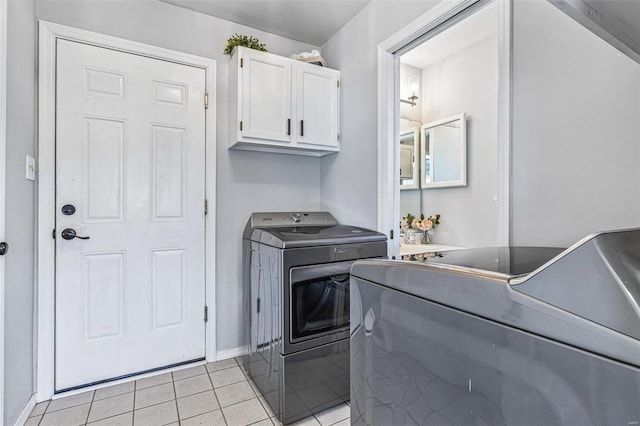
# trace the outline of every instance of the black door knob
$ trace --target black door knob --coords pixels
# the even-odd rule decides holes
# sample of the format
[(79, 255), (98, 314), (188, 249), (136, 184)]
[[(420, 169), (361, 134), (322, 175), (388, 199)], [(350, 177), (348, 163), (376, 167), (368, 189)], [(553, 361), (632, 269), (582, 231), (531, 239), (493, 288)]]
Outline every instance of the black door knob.
[(72, 240), (75, 238), (77, 238), (85, 240), (91, 238), (88, 236), (85, 237), (77, 235), (76, 231), (75, 230), (70, 228), (65, 228), (61, 233), (62, 238), (66, 240)]

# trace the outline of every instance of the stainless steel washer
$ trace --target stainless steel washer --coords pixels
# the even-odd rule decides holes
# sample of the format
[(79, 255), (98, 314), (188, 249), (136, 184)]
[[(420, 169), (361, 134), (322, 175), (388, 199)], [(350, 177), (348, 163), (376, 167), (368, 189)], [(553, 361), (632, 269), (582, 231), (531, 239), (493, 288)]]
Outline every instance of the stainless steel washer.
[(281, 212), (277, 213), (253, 213), (245, 229), (243, 240), (243, 283), (246, 300), (244, 317), (248, 319), (245, 334), (246, 349), (248, 353), (243, 366), (282, 423), (287, 424), (348, 400), (349, 396), (349, 323), (350, 317), (349, 270), (356, 259), (384, 257), (387, 252), (386, 236), (374, 231), (357, 227), (341, 225), (328, 212)]
[(471, 249), (447, 252), (423, 262), (403, 262), (388, 260), (357, 261), (352, 268), (351, 421), (353, 425), (425, 424), (543, 425), (627, 425), (640, 423), (640, 229), (602, 233), (588, 237), (565, 251), (551, 248), (512, 247)]

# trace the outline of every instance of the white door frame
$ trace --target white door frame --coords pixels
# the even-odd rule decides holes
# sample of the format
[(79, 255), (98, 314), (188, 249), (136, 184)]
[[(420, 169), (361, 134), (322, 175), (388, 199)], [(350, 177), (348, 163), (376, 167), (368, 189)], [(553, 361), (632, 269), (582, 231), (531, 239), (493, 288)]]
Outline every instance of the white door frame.
[[(399, 179), (396, 179), (396, 172), (399, 168), (399, 95), (400, 65), (399, 58), (395, 53), (464, 10), (483, 0), (444, 0), (423, 15), (378, 45), (378, 231), (387, 234), (392, 230), (398, 231), (400, 221), (399, 204)], [(498, 46), (498, 153), (498, 201), (499, 240), (501, 244), (509, 245), (511, 238), (511, 167), (510, 162), (512, 101), (512, 10), (513, 0), (493, 0), (498, 3), (499, 15)], [(393, 240), (389, 239), (389, 255), (399, 253), (399, 240), (397, 234)]]
[(205, 70), (209, 105), (205, 119), (206, 130), (205, 143), (206, 154), (205, 163), (205, 196), (208, 201), (208, 214), (205, 219), (205, 288), (206, 294), (205, 303), (211, 310), (205, 329), (206, 342), (205, 355), (208, 362), (216, 359), (215, 329), (215, 223), (216, 107), (216, 60), (209, 59), (101, 34), (39, 20), (38, 131), (38, 156), (39, 170), (38, 174), (37, 269), (37, 317), (37, 402), (48, 400), (54, 394), (55, 354), (55, 241), (52, 237), (52, 232), (55, 227), (55, 125), (56, 39), (61, 38), (65, 39), (200, 68)]
[[(0, 0), (0, 241), (4, 241), (5, 235), (5, 182), (6, 160), (6, 126), (7, 72), (7, 0)], [(5, 351), (4, 336), (5, 325), (4, 321), (5, 291), (5, 261), (3, 257), (0, 261), (0, 423), (4, 418), (4, 355)]]

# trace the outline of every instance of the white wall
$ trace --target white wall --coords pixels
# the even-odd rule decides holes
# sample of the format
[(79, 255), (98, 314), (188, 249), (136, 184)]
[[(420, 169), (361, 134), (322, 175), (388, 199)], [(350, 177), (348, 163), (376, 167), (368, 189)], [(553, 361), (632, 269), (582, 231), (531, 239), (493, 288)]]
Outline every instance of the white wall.
[[(467, 116), (467, 187), (422, 189), (422, 212), (426, 215), (441, 214), (441, 223), (434, 233), (434, 242), (465, 247), (494, 246), (500, 244), (499, 238), (498, 207), (494, 199), (497, 195), (498, 187), (497, 143), (497, 37), (492, 36), (451, 55), (440, 61), (425, 68), (422, 74), (422, 93), (423, 101), (422, 120), (424, 124), (465, 112)], [(497, 29), (497, 15), (495, 23)]]
[(322, 47), (322, 54), (331, 66), (341, 70), (341, 149), (339, 154), (323, 158), (321, 175), (322, 183), (322, 208), (331, 211), (341, 223), (363, 226), (375, 229), (377, 225), (377, 67), (378, 54), (377, 48), (379, 44), (437, 4), (436, 0), (423, 1), (372, 1)]
[[(419, 87), (419, 92), (422, 88), (422, 71), (418, 68), (407, 64), (401, 63), (400, 66), (400, 95), (402, 99), (408, 100), (408, 96), (410, 96), (410, 91), (409, 78), (412, 76), (418, 76)], [(418, 98), (415, 102), (416, 105), (406, 104), (408, 103), (401, 102), (399, 106), (400, 128), (402, 131), (404, 119), (409, 120), (418, 121), (422, 120), (423, 96), (418, 92)]]
[[(419, 93), (415, 106), (404, 103), (400, 103), (400, 130), (404, 130), (408, 128), (421, 126), (422, 104), (422, 97)], [(409, 213), (419, 216), (421, 207), (420, 189), (406, 189), (400, 191), (399, 203), (400, 205), (400, 219)], [(400, 63), (400, 93), (402, 98), (406, 99), (410, 90), (409, 83), (409, 76), (418, 75), (419, 88), (422, 88), (422, 72), (420, 69), (407, 64)]]
[(591, 233), (600, 230), (640, 226), (640, 67), (547, 2), (527, 0), (514, 2), (513, 103), (513, 145), (512, 150), (513, 184), (513, 243), (520, 245), (566, 246)]
[(7, 132), (6, 167), (6, 240), (11, 247), (5, 258), (6, 263), (5, 278), (5, 324), (4, 415), (3, 424), (10, 425), (17, 419), (34, 391), (33, 379), (34, 375), (34, 262), (35, 219), (34, 212), (35, 189), (34, 182), (25, 180), (25, 154), (33, 155), (35, 150), (35, 72), (36, 38), (35, 5), (34, 1), (8, 1), (7, 52)]
[(228, 68), (229, 56), (222, 54), (227, 38), (235, 32), (255, 36), (265, 43), (270, 52), (287, 56), (293, 53), (310, 50), (315, 47), (157, 1), (38, 1), (37, 18), (201, 56), (217, 59), (217, 148), (217, 161), (216, 168), (217, 192), (216, 292), (217, 351), (233, 350), (241, 346), (242, 315), (241, 268), (241, 239), (244, 226), (252, 211), (287, 210), (316, 210), (320, 208), (320, 159), (299, 156), (233, 151), (228, 151)]

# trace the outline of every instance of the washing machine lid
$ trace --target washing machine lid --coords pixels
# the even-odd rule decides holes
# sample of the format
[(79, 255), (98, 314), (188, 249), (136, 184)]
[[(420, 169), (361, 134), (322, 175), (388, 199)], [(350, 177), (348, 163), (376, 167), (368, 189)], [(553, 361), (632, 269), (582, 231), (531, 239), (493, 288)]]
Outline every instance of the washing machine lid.
[(296, 248), (387, 241), (386, 235), (364, 228), (339, 224), (329, 212), (278, 212), (266, 213), (253, 213), (245, 228), (244, 237), (246, 239), (279, 248)]
[(559, 256), (530, 274), (510, 281), (512, 289), (604, 326), (640, 341), (640, 229), (631, 229), (598, 233), (587, 237), (568, 249)]
[[(365, 280), (449, 307), (520, 329), (640, 367), (640, 228), (599, 233), (587, 237), (525, 275), (517, 275), (518, 268), (499, 271), (489, 265), (492, 256), (476, 261), (469, 259), (473, 249), (463, 250), (425, 261), (415, 262), (388, 260), (361, 260), (354, 263), (351, 272), (353, 277)], [(527, 256), (523, 271), (532, 268), (535, 263), (526, 264), (534, 259)], [(474, 252), (482, 254), (483, 250)]]
[(531, 273), (549, 261), (562, 252), (564, 248), (536, 247), (492, 247), (465, 249), (441, 252), (435, 257), (425, 259), (429, 263), (458, 268), (462, 272), (466, 272), (490, 275), (494, 275), (499, 278), (510, 279), (522, 276)]
[(631, 229), (598, 233), (585, 238), (566, 250), (537, 247), (512, 247), (468, 249), (442, 253), (441, 257), (427, 260), (435, 265), (440, 265), (458, 272), (506, 278), (512, 289), (636, 339), (640, 340), (640, 229)]

